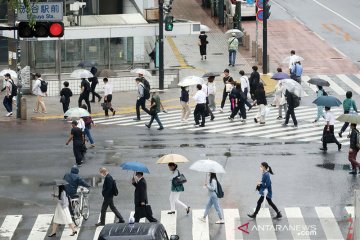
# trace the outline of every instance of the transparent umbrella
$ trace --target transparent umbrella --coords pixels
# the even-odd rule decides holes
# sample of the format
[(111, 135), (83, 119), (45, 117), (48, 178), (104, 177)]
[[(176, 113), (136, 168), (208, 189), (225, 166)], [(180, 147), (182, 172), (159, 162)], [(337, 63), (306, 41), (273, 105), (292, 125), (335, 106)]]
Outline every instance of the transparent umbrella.
[(12, 79), (18, 78), (17, 77), (17, 73), (13, 70), (9, 69), (5, 69), (0, 72), (0, 77), (4, 77), (4, 75), (8, 73), (8, 75), (9, 73)]
[(93, 74), (89, 71), (85, 69), (76, 69), (78, 70), (74, 70), (70, 75), (71, 78), (92, 78), (93, 76)]
[(280, 81), (285, 88), (290, 92), (295, 94), (296, 96), (301, 97), (305, 96), (305, 93), (302, 87), (299, 83), (292, 79), (282, 79)]
[(215, 161), (207, 159), (208, 160), (199, 160), (195, 162), (191, 165), (189, 169), (200, 172), (211, 173), (226, 173), (226, 172), (222, 165)]
[(152, 76), (150, 72), (144, 69), (138, 68), (132, 70), (129, 72), (136, 74), (141, 74), (145, 76), (151, 77)]
[(190, 76), (183, 78), (178, 85), (179, 86), (183, 87), (195, 85), (199, 84), (203, 84), (203, 78), (196, 76)]
[(231, 29), (229, 30), (225, 33), (227, 37), (233, 36), (234, 33), (235, 35), (235, 37), (238, 38), (242, 37), (244, 35), (243, 31), (242, 33), (239, 29)]
[(64, 116), (72, 118), (76, 118), (85, 117), (90, 115), (88, 111), (82, 108), (74, 107), (76, 108), (71, 108), (65, 112)]

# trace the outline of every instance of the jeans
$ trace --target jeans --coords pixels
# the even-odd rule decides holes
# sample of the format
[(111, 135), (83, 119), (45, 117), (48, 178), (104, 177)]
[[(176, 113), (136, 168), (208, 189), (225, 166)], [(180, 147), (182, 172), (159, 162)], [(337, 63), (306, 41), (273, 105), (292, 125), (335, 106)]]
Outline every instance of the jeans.
[(348, 159), (350, 162), (352, 166), (352, 170), (355, 171), (358, 169), (356, 168), (360, 168), (360, 163), (356, 161), (357, 154), (359, 150), (360, 149), (355, 148), (357, 149), (352, 149), (351, 153), (349, 150)]
[(324, 112), (323, 111), (324, 107), (322, 106), (317, 106), (317, 116), (315, 120), (317, 121), (321, 118), (319, 117), (323, 117), (324, 116)]
[(219, 203), (219, 200), (215, 192), (211, 192), (204, 214), (204, 218), (206, 218), (209, 212), (210, 208), (214, 205), (214, 207), (220, 219), (224, 219), (223, 218), (221, 210)]
[(182, 115), (181, 119), (183, 120), (187, 120), (191, 112), (191, 110), (188, 103), (186, 102), (180, 101), (180, 103), (182, 107)]
[(155, 119), (158, 124), (160, 128), (163, 128), (163, 126), (159, 118), (158, 114), (154, 114), (156, 115), (151, 115), (150, 121), (148, 125), (150, 128), (154, 119)]
[(84, 131), (85, 137), (86, 135), (88, 139), (90, 143), (90, 144), (94, 144), (94, 141), (91, 134), (90, 128), (86, 127), (85, 127)]
[(229, 50), (229, 64), (231, 65), (235, 65), (236, 55), (236, 50)]
[(183, 207), (183, 208), (187, 209), (188, 207), (188, 206), (179, 200), (181, 192), (171, 192), (170, 195), (169, 199), (171, 208), (171, 211), (175, 211), (176, 210), (175, 205), (177, 203)]
[(194, 111), (194, 119), (196, 124), (199, 124), (200, 116), (202, 120), (201, 125), (205, 125), (205, 111), (206, 105), (204, 104), (197, 104)]
[(150, 111), (146, 108), (145, 102), (146, 104), (146, 99), (143, 97), (142, 97), (138, 99), (136, 103), (136, 109), (137, 119), (141, 120), (140, 119), (140, 108), (148, 114), (150, 115)]
[[(261, 207), (262, 202), (263, 202), (265, 197), (263, 196), (261, 196), (258, 201), (257, 204), (256, 210), (255, 210), (254, 214), (257, 215)], [(266, 197), (266, 199), (269, 204), (273, 209), (277, 214), (279, 211), (275, 204), (272, 202), (271, 198)]]
[(101, 213), (100, 220), (101, 223), (105, 223), (106, 211), (109, 206), (111, 210), (119, 220), (121, 222), (125, 221), (117, 209), (114, 205), (112, 196), (111, 198), (104, 198), (101, 209)]
[(285, 124), (288, 124), (290, 117), (290, 115), (292, 119), (295, 126), (299, 125), (298, 124), (295, 114), (294, 109), (294, 107), (290, 107), (289, 105), (287, 112), (286, 113)]
[(84, 100), (87, 106), (87, 109), (90, 114), (91, 112), (91, 107), (89, 99), (89, 93), (83, 93), (81, 94), (80, 95), (78, 101), (78, 106), (81, 107), (82, 103), (83, 99)]
[(286, 116), (287, 110), (287, 103), (286, 103), (282, 105), (279, 105), (279, 109), (278, 107), (279, 112), (279, 116), (282, 117), (282, 109), (284, 109), (284, 112)]
[(5, 108), (8, 113), (12, 112), (12, 96), (7, 97), (6, 95), (3, 100), (3, 104)]

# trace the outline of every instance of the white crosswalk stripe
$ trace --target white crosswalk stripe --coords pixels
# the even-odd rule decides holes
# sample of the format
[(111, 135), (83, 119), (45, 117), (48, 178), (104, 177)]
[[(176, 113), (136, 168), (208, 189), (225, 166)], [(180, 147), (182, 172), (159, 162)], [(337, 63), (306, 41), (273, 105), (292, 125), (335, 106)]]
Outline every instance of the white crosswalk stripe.
[[(255, 221), (250, 221), (250, 219), (240, 219), (239, 209), (223, 209), (225, 224), (223, 234), (216, 233), (216, 239), (236, 240), (248, 239), (247, 234), (238, 228), (244, 224), (246, 228), (240, 228), (249, 232), (252, 239), (266, 240), (271, 239), (276, 240), (279, 229), (269, 227), (277, 225), (287, 227), (284, 231), (288, 231), (290, 235), (289, 239), (299, 240), (312, 239), (309, 232), (304, 232), (304, 230), (309, 231), (307, 221), (308, 221), (300, 207), (285, 207), (283, 219), (279, 222), (271, 218), (270, 212), (269, 208), (262, 208), (259, 212)], [(316, 226), (315, 231), (320, 230), (325, 234), (326, 238), (321, 238), (328, 240), (338, 240), (345, 239), (346, 232), (342, 232), (331, 208), (329, 207), (313, 207), (311, 211), (315, 211), (319, 222)], [(222, 227), (218, 228), (215, 223), (217, 216), (206, 218), (205, 222), (198, 219), (204, 215), (204, 209), (195, 209), (191, 211), (192, 218), (188, 218), (192, 225), (192, 239), (197, 240), (206, 240), (215, 239), (210, 237), (210, 228), (221, 229)], [(53, 214), (39, 214), (29, 230), (28, 240), (34, 239), (39, 240), (45, 239), (52, 220)], [(20, 215), (8, 215), (3, 218), (3, 222), (0, 228), (0, 240), (17, 240), (14, 237), (21, 220), (26, 217)], [(168, 235), (182, 235), (177, 230), (177, 222), (180, 217), (175, 214), (167, 214), (168, 210), (161, 210), (161, 222), (167, 231)], [(77, 239), (78, 235), (70, 237), (71, 230), (64, 228), (60, 239)], [(115, 223), (115, 215), (111, 212), (107, 212), (105, 224)], [(344, 209), (348, 215), (354, 217), (354, 207), (347, 205)], [(98, 227), (94, 229), (94, 235), (93, 239), (97, 240), (102, 227)], [(89, 226), (81, 226), (76, 230), (79, 231), (83, 227), (89, 230)], [(311, 213), (308, 217), (313, 221), (314, 217)], [(25, 230), (21, 228), (22, 235)], [(307, 207), (305, 211), (310, 211)], [(257, 233), (251, 233), (253, 231), (257, 231)], [(23, 234), (21, 239), (25, 239)]]

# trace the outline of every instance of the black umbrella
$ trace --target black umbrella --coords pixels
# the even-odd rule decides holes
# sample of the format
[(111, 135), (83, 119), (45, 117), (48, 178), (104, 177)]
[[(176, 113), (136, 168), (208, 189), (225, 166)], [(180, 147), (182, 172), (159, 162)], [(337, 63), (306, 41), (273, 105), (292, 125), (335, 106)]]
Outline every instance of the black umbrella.
[(94, 61), (81, 61), (78, 65), (78, 67), (85, 68), (89, 67), (93, 67), (97, 65)]
[(329, 87), (330, 85), (331, 84), (327, 81), (319, 78), (312, 78), (307, 82), (310, 84), (316, 85), (319, 86), (324, 86)]
[(209, 72), (205, 73), (202, 77), (204, 78), (209, 77), (214, 77), (219, 76), (222, 74), (219, 72)]
[(56, 179), (50, 182), (44, 182), (40, 183), (40, 186), (57, 186), (70, 184), (66, 181), (61, 179)]

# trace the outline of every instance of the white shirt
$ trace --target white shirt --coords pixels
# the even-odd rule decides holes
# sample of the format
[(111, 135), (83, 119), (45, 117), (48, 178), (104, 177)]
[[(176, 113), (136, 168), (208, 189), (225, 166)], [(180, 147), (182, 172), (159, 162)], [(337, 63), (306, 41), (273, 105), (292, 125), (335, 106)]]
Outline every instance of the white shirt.
[(202, 87), (202, 91), (204, 91), (204, 92), (207, 96), (211, 94), (215, 95), (216, 91), (216, 85), (213, 81), (212, 83), (208, 82), (207, 84), (203, 84)]
[(6, 95), (11, 95), (12, 89), (12, 83), (11, 85), (10, 81), (14, 81), (10, 79), (6, 80), (8, 81), (4, 80), (5, 81), (4, 85), (6, 88)]
[(204, 91), (200, 90), (198, 90), (194, 96), (193, 97), (193, 98), (197, 104), (205, 104), (206, 102), (206, 93), (205, 95)]
[(325, 118), (326, 122), (329, 122), (329, 125), (334, 125), (335, 123), (335, 118), (334, 114), (330, 111), (326, 111), (325, 114)]
[(112, 84), (108, 83), (105, 83), (103, 89), (104, 87), (104, 96), (106, 96), (112, 94), (113, 90), (113, 88)]
[(297, 55), (292, 55), (290, 56), (289, 65), (289, 69), (291, 69), (295, 62), (297, 57)]
[(40, 96), (44, 96), (45, 95), (41, 90), (40, 88), (42, 79), (40, 78), (38, 78), (35, 82), (35, 83), (32, 90), (34, 95)]
[(248, 88), (248, 92), (250, 92), (250, 90), (249, 81), (247, 76), (242, 76), (240, 79), (241, 88), (244, 93), (245, 88)]
[(78, 123), (77, 127), (81, 129), (83, 132), (85, 129), (85, 123), (81, 117), (78, 121)]

